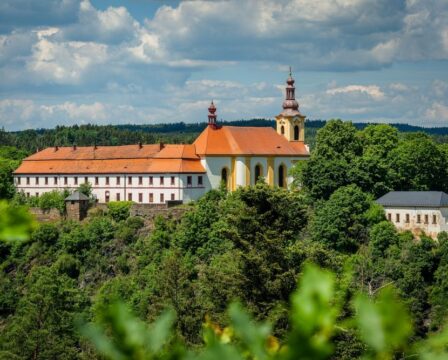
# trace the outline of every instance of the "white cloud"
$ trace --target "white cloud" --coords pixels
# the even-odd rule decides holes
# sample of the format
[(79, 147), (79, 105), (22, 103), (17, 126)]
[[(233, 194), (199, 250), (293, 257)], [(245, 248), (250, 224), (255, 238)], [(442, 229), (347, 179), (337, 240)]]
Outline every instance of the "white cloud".
[(427, 109), (425, 114), (428, 119), (432, 120), (433, 123), (436, 123), (443, 126), (448, 126), (448, 106), (442, 103), (438, 102), (434, 102), (431, 106), (431, 107)]
[(348, 85), (348, 86), (329, 89), (325, 92), (330, 95), (343, 94), (365, 94), (369, 96), (375, 100), (382, 100), (385, 95), (378, 85), (370, 85), (366, 86), (360, 85)]

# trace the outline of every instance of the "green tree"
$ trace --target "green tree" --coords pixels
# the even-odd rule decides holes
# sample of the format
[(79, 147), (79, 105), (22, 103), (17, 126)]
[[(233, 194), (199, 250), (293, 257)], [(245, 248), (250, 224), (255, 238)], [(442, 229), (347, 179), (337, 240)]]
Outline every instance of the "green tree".
[(333, 249), (344, 252), (355, 252), (361, 244), (367, 242), (368, 234), (368, 211), (373, 206), (373, 202), (369, 195), (362, 192), (360, 188), (354, 185), (344, 186), (335, 191), (326, 202), (322, 202), (316, 205), (315, 213), (310, 224), (310, 232), (312, 240), (322, 242)]

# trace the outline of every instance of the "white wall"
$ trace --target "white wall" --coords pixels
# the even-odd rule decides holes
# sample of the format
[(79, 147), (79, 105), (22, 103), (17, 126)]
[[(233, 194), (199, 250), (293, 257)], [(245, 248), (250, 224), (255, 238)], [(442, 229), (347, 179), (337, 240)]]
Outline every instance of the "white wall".
[[(92, 188), (92, 194), (97, 198), (100, 203), (106, 202), (106, 194), (109, 193), (109, 201), (128, 200), (130, 195), (134, 202), (139, 203), (141, 193), (142, 199), (141, 203), (150, 203), (150, 193), (152, 195), (154, 203), (161, 203), (171, 199), (188, 201), (195, 200), (204, 193), (207, 186), (206, 178), (206, 174), (134, 174), (130, 175), (104, 174), (96, 175), (59, 175), (55, 176), (39, 175), (27, 176), (31, 179), (29, 185), (27, 185), (26, 176), (15, 175), (15, 183), (18, 191), (22, 191), (31, 196), (41, 195), (46, 192), (57, 190), (61, 191), (66, 188), (71, 190), (75, 190), (84, 182), (86, 177)], [(198, 185), (198, 175), (203, 176), (203, 186)], [(187, 176), (192, 176), (192, 186), (187, 186)], [(45, 184), (45, 177), (48, 177), (48, 184)], [(174, 177), (174, 183), (171, 182), (171, 177)], [(53, 180), (57, 177), (57, 185)], [(77, 185), (74, 179), (78, 178)], [(150, 176), (153, 180), (150, 185)], [(140, 184), (140, 176), (143, 183)], [(18, 184), (18, 178), (20, 178), (20, 184)], [(132, 178), (130, 184), (128, 178)], [(162, 184), (161, 177), (164, 179)], [(119, 182), (116, 177), (120, 178)], [(106, 182), (108, 177), (109, 183)], [(163, 200), (161, 196), (163, 193)]]
[(221, 172), (224, 167), (227, 167), (228, 171), (228, 176), (231, 177), (231, 157), (206, 157), (200, 161), (206, 170), (206, 173), (208, 181), (208, 187), (215, 189), (220, 187), (221, 181)]
[[(416, 207), (400, 208), (385, 207), (386, 216), (393, 223), (397, 229), (404, 231), (409, 230), (416, 234), (421, 231), (423, 231), (428, 235), (435, 238), (440, 231), (448, 231), (447, 219), (448, 215), (448, 208), (420, 208)], [(406, 222), (406, 214), (409, 214), (409, 222)], [(425, 223), (425, 215), (428, 215), (428, 223)], [(433, 223), (433, 216), (436, 216), (436, 224)], [(420, 215), (420, 223), (418, 223), (418, 215)], [(397, 215), (399, 215), (399, 221), (397, 221)]]

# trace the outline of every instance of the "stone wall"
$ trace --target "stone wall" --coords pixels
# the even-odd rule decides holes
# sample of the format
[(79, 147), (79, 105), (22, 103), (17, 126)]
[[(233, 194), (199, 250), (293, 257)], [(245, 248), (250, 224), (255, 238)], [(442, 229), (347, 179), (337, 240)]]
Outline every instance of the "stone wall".
[(62, 218), (58, 209), (43, 210), (39, 208), (37, 208), (33, 207), (29, 209), (30, 213), (34, 215), (37, 221), (42, 222), (55, 222), (61, 220)]

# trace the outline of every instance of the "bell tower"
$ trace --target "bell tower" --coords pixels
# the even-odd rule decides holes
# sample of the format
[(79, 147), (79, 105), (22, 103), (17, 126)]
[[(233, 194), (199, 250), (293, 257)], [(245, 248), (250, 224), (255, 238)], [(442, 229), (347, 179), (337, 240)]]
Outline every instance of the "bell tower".
[(283, 103), (283, 111), (279, 115), (275, 117), (276, 121), (276, 127), (277, 133), (285, 137), (289, 141), (304, 141), (305, 129), (304, 125), (305, 121), (305, 116), (300, 113), (299, 108), (299, 104), (295, 98), (295, 87), (294, 85), (295, 81), (292, 77), (291, 66), (290, 69), (289, 76), (286, 82), (287, 83), (286, 90), (286, 97)]

